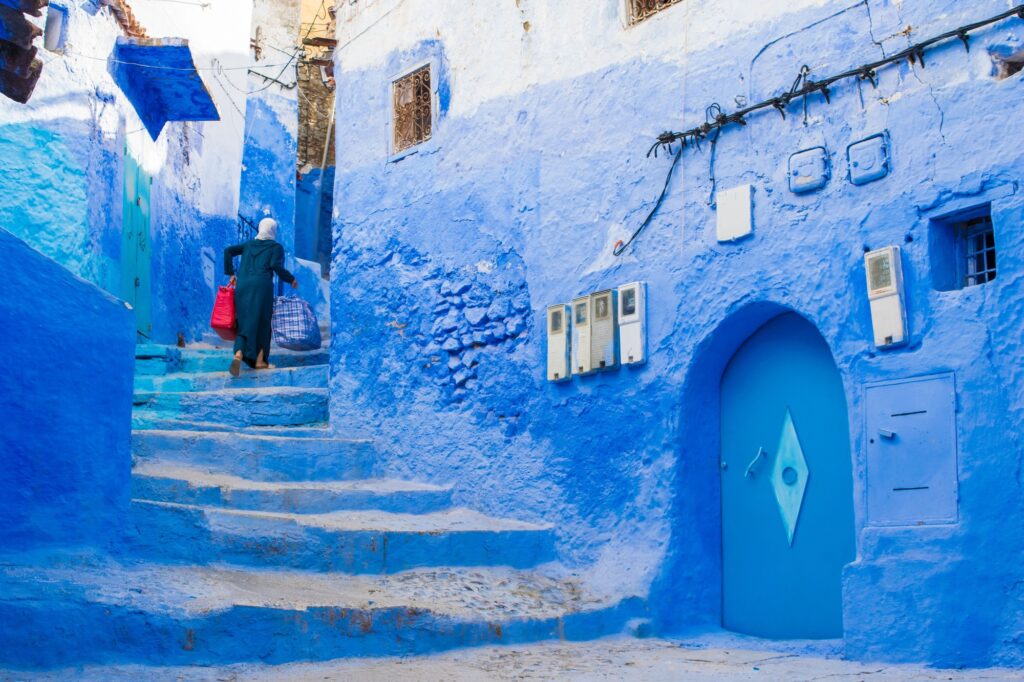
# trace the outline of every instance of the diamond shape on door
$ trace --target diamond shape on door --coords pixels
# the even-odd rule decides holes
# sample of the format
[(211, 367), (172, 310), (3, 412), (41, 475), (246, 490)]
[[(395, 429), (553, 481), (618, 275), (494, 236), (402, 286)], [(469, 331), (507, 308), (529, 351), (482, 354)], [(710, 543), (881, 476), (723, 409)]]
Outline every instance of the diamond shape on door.
[(771, 476), (773, 490), (787, 533), (789, 545), (792, 546), (796, 528), (809, 476), (809, 472), (789, 408), (787, 408), (777, 450), (777, 454)]

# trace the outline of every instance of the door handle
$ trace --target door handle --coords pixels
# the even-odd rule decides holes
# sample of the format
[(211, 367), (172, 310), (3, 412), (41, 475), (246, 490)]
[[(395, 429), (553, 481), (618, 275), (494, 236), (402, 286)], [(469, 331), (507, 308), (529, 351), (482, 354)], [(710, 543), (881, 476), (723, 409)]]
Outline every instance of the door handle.
[(754, 458), (748, 465), (745, 472), (744, 476), (748, 478), (752, 476), (754, 472), (754, 468), (760, 460), (762, 456), (766, 458), (768, 457), (768, 453), (764, 449), (763, 447), (759, 447), (758, 451)]
[(887, 439), (891, 439), (895, 438), (896, 434), (894, 431), (879, 428), (879, 435), (883, 438)]

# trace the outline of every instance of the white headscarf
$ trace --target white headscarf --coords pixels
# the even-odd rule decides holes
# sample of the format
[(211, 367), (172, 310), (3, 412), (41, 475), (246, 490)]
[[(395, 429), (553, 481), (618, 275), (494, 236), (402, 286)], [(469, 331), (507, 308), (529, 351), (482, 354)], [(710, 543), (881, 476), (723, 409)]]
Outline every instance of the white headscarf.
[(261, 220), (258, 226), (258, 233), (255, 239), (262, 240), (275, 240), (278, 225), (277, 221), (268, 217)]

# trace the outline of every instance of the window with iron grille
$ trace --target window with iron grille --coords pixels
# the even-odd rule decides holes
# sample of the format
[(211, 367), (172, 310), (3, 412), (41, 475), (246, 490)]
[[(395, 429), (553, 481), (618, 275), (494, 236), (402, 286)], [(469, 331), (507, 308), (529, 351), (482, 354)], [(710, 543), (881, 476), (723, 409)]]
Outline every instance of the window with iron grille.
[(408, 149), (429, 139), (432, 133), (432, 109), (433, 103), (430, 65), (428, 64), (394, 81), (392, 89), (392, 114), (393, 118), (392, 133), (393, 152), (397, 153)]
[(929, 248), (933, 285), (938, 291), (951, 291), (984, 284), (995, 280), (997, 272), (997, 253), (994, 224), (989, 203), (953, 215), (932, 220), (929, 235)]
[(963, 276), (963, 286), (973, 286), (986, 283), (996, 279), (996, 250), (993, 223), (990, 216), (987, 215), (963, 222), (960, 228), (962, 234), (964, 259)]
[(681, 1), (682, 0), (626, 0), (628, 5), (629, 15), (629, 23), (634, 24), (638, 23), (646, 19), (664, 9)]

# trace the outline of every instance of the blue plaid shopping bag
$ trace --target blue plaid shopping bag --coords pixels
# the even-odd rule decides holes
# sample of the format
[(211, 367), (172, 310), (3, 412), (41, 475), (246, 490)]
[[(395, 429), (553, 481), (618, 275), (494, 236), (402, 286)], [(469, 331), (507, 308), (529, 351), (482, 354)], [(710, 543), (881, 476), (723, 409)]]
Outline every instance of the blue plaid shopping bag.
[(310, 305), (303, 299), (292, 296), (278, 296), (275, 300), (272, 321), (273, 340), (279, 346), (290, 350), (303, 351), (315, 350), (321, 348), (321, 335), (318, 321)]

